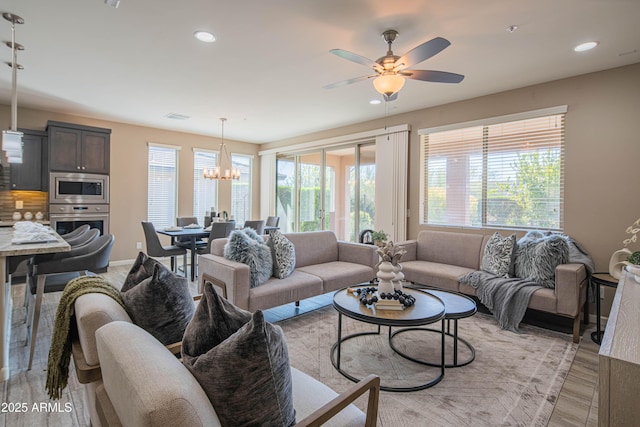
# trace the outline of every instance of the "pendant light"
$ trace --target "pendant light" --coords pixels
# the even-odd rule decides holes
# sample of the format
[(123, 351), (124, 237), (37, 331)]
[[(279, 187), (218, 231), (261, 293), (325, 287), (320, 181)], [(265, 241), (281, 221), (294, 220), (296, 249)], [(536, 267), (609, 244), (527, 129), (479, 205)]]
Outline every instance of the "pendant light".
[[(224, 124), (227, 119), (225, 118), (220, 118), (222, 128), (220, 149), (218, 155), (215, 169), (208, 170), (204, 168), (203, 173), (204, 179), (219, 180), (240, 180), (240, 170), (237, 168), (233, 168), (231, 158), (224, 142)], [(229, 167), (226, 170), (221, 167), (223, 158), (226, 158)], [(223, 169), (225, 173), (222, 173)]]
[(17, 131), (17, 70), (24, 68), (17, 63), (17, 50), (24, 50), (23, 46), (15, 42), (15, 24), (23, 24), (24, 20), (19, 16), (9, 13), (2, 13), (3, 18), (11, 22), (12, 38), (11, 42), (5, 44), (12, 49), (12, 62), (7, 64), (12, 67), (12, 90), (11, 113), (11, 130), (2, 130), (2, 149), (9, 163), (22, 163), (23, 148), (22, 137), (24, 133)]

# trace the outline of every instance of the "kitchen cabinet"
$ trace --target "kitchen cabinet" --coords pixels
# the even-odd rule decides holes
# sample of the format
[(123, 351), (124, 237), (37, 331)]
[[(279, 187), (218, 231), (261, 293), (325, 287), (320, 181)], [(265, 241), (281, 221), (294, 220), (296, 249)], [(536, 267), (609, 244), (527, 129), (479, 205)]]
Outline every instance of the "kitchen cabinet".
[(55, 171), (105, 174), (109, 174), (110, 168), (110, 129), (100, 128), (59, 122), (49, 121), (47, 126), (49, 147), (49, 171)]
[(48, 137), (47, 132), (33, 130), (19, 129), (23, 134), (23, 162), (20, 164), (12, 163), (10, 166), (10, 190), (24, 190), (47, 191), (46, 183), (43, 179), (47, 172), (47, 160), (45, 156)]

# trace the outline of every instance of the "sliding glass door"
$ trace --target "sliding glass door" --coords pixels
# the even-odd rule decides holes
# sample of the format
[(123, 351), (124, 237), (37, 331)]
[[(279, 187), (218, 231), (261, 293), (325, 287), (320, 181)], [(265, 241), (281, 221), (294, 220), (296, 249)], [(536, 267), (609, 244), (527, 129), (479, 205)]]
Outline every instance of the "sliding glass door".
[(375, 215), (375, 144), (353, 144), (348, 146), (318, 150), (311, 152), (278, 156), (277, 163), (276, 213), (280, 216), (280, 224), (282, 232), (324, 230), (333, 230), (340, 240), (358, 241), (360, 230), (372, 228)]

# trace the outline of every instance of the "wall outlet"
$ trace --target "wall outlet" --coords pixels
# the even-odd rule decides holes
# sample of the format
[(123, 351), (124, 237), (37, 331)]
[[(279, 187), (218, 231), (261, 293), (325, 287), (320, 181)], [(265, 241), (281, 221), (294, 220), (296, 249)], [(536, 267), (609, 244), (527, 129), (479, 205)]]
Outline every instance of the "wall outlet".
[(141, 249), (142, 247), (142, 243), (140, 242), (136, 242), (136, 249)]
[(604, 286), (600, 286), (600, 298), (601, 300), (604, 299), (605, 295), (605, 288)]
[(15, 208), (18, 209), (23, 209), (23, 201), (19, 200), (15, 202)]

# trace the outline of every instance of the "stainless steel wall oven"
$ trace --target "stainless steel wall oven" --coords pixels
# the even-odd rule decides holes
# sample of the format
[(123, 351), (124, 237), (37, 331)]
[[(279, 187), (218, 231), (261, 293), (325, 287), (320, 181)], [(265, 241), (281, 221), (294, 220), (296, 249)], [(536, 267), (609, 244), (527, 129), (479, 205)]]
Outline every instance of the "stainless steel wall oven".
[(101, 235), (109, 233), (109, 205), (88, 205), (50, 205), (49, 219), (53, 229), (60, 234), (65, 234), (85, 224), (89, 225), (93, 228), (97, 228), (101, 231)]

